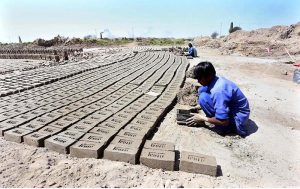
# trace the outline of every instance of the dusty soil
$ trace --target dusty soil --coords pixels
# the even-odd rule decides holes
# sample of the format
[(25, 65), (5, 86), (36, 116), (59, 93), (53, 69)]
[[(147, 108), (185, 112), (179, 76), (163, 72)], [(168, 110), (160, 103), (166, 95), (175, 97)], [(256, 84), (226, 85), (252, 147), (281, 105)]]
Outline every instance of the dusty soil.
[(196, 106), (197, 104), (197, 97), (198, 99), (197, 92), (197, 85), (193, 85), (195, 84), (192, 82), (187, 81), (183, 87), (179, 92), (177, 95), (177, 103), (180, 104), (185, 105)]
[(203, 60), (209, 60), (215, 65), (217, 73), (237, 83), (248, 98), (251, 106), (251, 120), (247, 125), (252, 134), (244, 139), (237, 136), (229, 136), (223, 137), (205, 128), (193, 128), (177, 125), (175, 118), (177, 108), (189, 106), (177, 104), (165, 117), (153, 139), (174, 142), (177, 150), (190, 150), (201, 153), (215, 156), (221, 168), (218, 177), (214, 177), (177, 171), (172, 172), (152, 169), (141, 165), (136, 165), (100, 159), (83, 159), (73, 158), (68, 155), (62, 155), (43, 148), (36, 148), (21, 144), (12, 143), (0, 138), (0, 183), (0, 187), (300, 187), (299, 175), (300, 174), (300, 85), (292, 82), (293, 66), (279, 63), (278, 60), (235, 56), (227, 56), (221, 55), (212, 50), (198, 49), (200, 58), (192, 59), (190, 67)]

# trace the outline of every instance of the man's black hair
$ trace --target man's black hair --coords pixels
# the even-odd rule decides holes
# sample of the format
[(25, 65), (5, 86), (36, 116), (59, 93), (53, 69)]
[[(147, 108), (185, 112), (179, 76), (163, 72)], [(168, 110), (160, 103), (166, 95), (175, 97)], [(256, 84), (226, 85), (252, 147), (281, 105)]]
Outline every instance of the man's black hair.
[(193, 46), (192, 43), (188, 43), (188, 46), (191, 47)]
[(213, 76), (213, 78), (216, 74), (215, 68), (214, 67), (211, 62), (205, 61), (203, 62), (201, 62), (197, 64), (194, 70), (194, 78), (197, 79), (208, 78), (206, 77)]

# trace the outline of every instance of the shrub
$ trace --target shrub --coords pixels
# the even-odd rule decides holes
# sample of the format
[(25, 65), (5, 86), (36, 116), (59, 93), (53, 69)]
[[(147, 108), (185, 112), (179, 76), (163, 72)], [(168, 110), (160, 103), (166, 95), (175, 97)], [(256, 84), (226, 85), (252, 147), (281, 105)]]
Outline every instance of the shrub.
[(234, 31), (242, 30), (242, 28), (240, 27), (235, 27), (233, 28), (231, 33), (236, 32)]
[(211, 35), (212, 40), (213, 39), (217, 39), (216, 38), (219, 34), (217, 32), (213, 32)]
[(229, 30), (229, 33), (232, 33), (233, 27), (233, 22), (231, 22)]

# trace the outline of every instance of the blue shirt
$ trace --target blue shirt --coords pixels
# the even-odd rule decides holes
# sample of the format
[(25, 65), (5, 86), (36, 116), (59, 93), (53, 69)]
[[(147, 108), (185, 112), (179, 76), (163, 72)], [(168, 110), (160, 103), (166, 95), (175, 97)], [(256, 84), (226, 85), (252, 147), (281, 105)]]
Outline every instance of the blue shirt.
[(188, 55), (193, 56), (191, 57), (196, 57), (197, 56), (197, 52), (195, 48), (193, 47), (189, 47), (188, 50)]
[(215, 112), (215, 118), (220, 120), (224, 120), (229, 119), (230, 123), (236, 125), (236, 127), (238, 134), (244, 135), (246, 134), (245, 123), (248, 119), (250, 114), (250, 110), (248, 100), (236, 84), (222, 77), (218, 77), (216, 76), (208, 86), (204, 86), (199, 89), (199, 95), (201, 92), (205, 92), (209, 93), (212, 101), (212, 105)]

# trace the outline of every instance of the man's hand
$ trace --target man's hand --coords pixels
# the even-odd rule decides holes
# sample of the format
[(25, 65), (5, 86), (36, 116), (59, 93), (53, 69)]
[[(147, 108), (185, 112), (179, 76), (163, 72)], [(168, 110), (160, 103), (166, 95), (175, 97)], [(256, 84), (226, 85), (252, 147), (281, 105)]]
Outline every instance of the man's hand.
[(201, 107), (200, 106), (197, 106), (193, 107), (189, 109), (191, 113), (198, 113), (199, 111), (200, 109), (201, 111)]
[(195, 116), (192, 117), (187, 119), (187, 125), (192, 126), (197, 126), (195, 125), (200, 124), (204, 122), (205, 120), (207, 123), (208, 119), (205, 115), (203, 115), (194, 113), (190, 113)]

